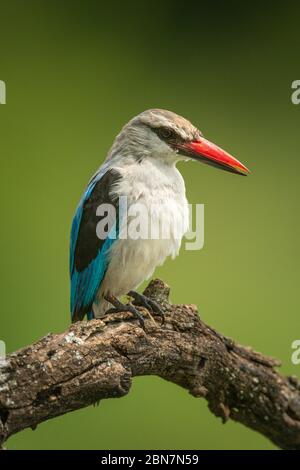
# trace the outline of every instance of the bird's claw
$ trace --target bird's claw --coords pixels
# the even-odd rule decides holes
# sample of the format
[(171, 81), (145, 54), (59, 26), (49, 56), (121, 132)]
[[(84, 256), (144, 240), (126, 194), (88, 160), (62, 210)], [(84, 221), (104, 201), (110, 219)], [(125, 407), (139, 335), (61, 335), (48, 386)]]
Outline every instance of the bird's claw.
[(125, 304), (124, 304), (117, 299), (111, 296), (108, 296), (104, 298), (114, 306), (105, 312), (107, 314), (124, 312), (128, 312), (132, 313), (135, 318), (137, 318), (142, 329), (145, 330), (145, 324), (143, 316), (133, 305)]
[(162, 320), (162, 324), (164, 324), (165, 320), (165, 313), (157, 302), (146, 296), (135, 291), (129, 291), (128, 295), (133, 298), (136, 305), (140, 305), (145, 307), (148, 311), (155, 313), (159, 316), (160, 316)]

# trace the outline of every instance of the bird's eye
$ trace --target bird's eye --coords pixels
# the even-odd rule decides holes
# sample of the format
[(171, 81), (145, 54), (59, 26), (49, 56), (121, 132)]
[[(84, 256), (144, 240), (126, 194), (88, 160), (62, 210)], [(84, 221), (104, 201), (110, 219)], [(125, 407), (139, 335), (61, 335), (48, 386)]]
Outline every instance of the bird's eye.
[(172, 130), (171, 130), (167, 128), (160, 128), (159, 130), (159, 134), (161, 138), (166, 139), (171, 138), (173, 134)]

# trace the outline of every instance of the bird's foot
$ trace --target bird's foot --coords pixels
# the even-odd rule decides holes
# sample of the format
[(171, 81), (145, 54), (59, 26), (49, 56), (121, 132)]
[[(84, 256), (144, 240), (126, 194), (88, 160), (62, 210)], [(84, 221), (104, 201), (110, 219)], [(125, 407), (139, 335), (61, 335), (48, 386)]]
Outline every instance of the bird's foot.
[(123, 312), (131, 312), (134, 316), (134, 317), (138, 319), (139, 322), (141, 327), (145, 330), (145, 324), (144, 319), (142, 315), (133, 305), (125, 304), (124, 304), (118, 300), (115, 296), (111, 295), (108, 295), (103, 298), (113, 305), (113, 308), (109, 309), (106, 313), (106, 314)]
[(135, 291), (129, 291), (128, 295), (134, 299), (134, 303), (135, 305), (139, 305), (144, 307), (150, 312), (152, 312), (156, 314), (162, 318), (161, 323), (164, 324), (165, 320), (165, 313), (157, 302), (144, 295), (139, 293)]

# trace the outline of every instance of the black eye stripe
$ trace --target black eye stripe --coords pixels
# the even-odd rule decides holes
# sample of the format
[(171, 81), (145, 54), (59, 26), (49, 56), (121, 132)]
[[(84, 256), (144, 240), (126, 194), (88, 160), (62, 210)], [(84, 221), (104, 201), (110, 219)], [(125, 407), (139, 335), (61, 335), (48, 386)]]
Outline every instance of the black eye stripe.
[(182, 142), (184, 139), (178, 134), (174, 130), (167, 127), (161, 127), (157, 128), (152, 128), (153, 131), (157, 134), (159, 138), (167, 143), (172, 142)]
[(172, 137), (174, 137), (177, 135), (170, 129), (166, 128), (162, 128), (160, 129), (159, 130), (159, 136), (160, 134), (163, 138), (168, 139)]

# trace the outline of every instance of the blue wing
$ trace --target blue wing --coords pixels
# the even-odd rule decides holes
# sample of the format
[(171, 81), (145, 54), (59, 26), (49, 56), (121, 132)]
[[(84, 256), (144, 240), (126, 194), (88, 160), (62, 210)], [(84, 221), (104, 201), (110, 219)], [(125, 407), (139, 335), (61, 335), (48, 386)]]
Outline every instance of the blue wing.
[(70, 246), (70, 266), (71, 288), (71, 312), (73, 321), (80, 320), (87, 314), (89, 319), (93, 317), (92, 310), (92, 305), (96, 298), (97, 293), (105, 274), (108, 264), (108, 251), (116, 239), (116, 234), (117, 230), (116, 223), (106, 239), (102, 240), (97, 237), (96, 228), (99, 219), (96, 215), (96, 209), (102, 203), (113, 203), (117, 210), (116, 202), (112, 200), (109, 189), (120, 178), (120, 174), (111, 169), (107, 170), (104, 166), (90, 182), (85, 192), (78, 205), (72, 224)]

